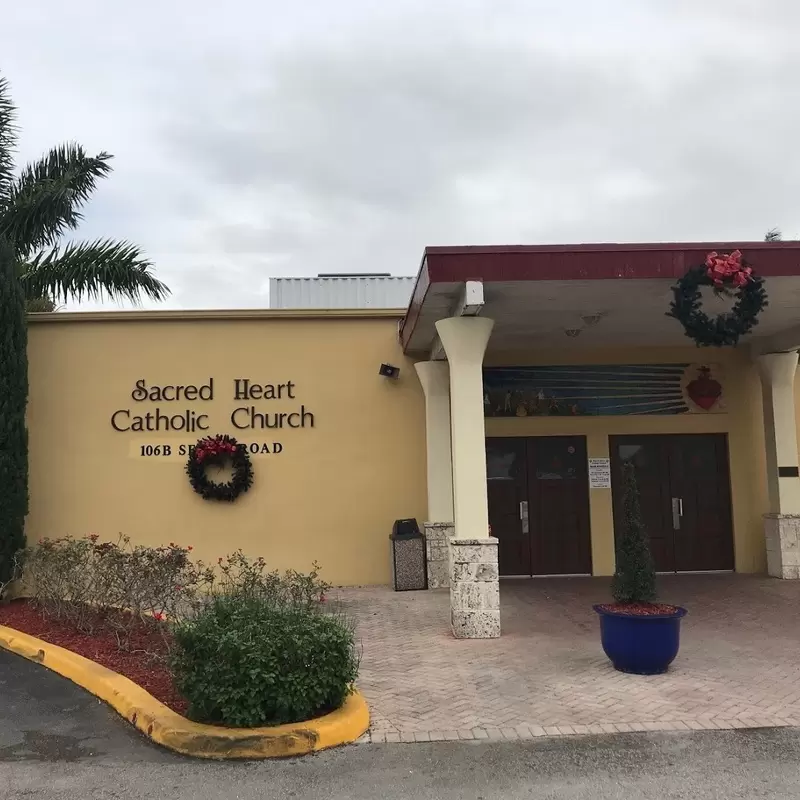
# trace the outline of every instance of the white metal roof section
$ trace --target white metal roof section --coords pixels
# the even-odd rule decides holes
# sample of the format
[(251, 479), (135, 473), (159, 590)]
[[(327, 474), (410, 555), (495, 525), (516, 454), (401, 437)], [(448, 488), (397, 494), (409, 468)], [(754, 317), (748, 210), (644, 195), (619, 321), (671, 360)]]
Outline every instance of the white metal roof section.
[(407, 309), (414, 287), (416, 278), (412, 276), (394, 276), (387, 274), (321, 274), (315, 277), (283, 278), (270, 278), (269, 299), (270, 309)]

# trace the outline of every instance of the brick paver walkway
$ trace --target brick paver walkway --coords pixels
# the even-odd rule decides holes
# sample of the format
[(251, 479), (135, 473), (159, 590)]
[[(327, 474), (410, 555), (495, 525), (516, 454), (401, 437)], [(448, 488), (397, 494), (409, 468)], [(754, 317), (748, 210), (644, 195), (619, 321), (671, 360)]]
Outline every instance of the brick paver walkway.
[(631, 676), (614, 671), (600, 648), (598, 622), (590, 604), (608, 600), (608, 579), (553, 579), (501, 582), (502, 636), (499, 640), (468, 641), (452, 639), (447, 624), (449, 601), (447, 590), (398, 593), (385, 589), (342, 589), (340, 599), (347, 612), (356, 618), (363, 652), (359, 686), (372, 708), (372, 741), (417, 741), (488, 738), (492, 739), (591, 733), (800, 725), (800, 582), (736, 575), (663, 576), (660, 580), (661, 599), (687, 606), (690, 614), (683, 620), (681, 651), (668, 674), (660, 676)]

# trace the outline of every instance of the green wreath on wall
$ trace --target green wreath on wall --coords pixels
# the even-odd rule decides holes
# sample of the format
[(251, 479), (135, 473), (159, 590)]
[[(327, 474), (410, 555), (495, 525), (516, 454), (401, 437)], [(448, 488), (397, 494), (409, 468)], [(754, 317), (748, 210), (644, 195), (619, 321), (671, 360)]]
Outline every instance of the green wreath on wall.
[[(253, 472), (251, 460), (245, 446), (238, 443), (236, 439), (227, 435), (219, 434), (200, 439), (191, 451), (186, 466), (186, 470), (192, 488), (205, 499), (232, 502), (249, 489), (253, 482)], [(230, 462), (233, 472), (231, 479), (226, 482), (216, 482), (209, 479), (206, 471), (209, 466), (221, 467)]]
[[(751, 331), (758, 323), (758, 316), (768, 304), (763, 278), (756, 276), (752, 268), (744, 259), (741, 251), (737, 250), (727, 255), (721, 255), (714, 251), (708, 254), (704, 264), (690, 268), (673, 288), (673, 298), (667, 315), (675, 318), (683, 325), (685, 333), (699, 346), (735, 346), (741, 337)], [(732, 310), (711, 317), (703, 309), (702, 287), (712, 286), (715, 295), (736, 298)]]

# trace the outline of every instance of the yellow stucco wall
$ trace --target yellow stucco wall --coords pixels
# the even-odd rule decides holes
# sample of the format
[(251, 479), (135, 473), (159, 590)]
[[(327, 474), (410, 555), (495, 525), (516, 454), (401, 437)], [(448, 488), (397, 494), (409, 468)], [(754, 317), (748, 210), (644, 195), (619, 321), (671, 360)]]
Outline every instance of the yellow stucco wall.
[[(122, 532), (147, 545), (176, 541), (194, 546), (197, 557), (212, 561), (238, 547), (276, 567), (306, 569), (317, 559), (327, 579), (339, 585), (386, 583), (389, 578), (388, 536), (394, 518), (426, 516), (424, 400), (412, 363), (403, 356), (397, 342), (397, 318), (388, 315), (306, 316), (268, 312), (253, 315), (161, 313), (59, 316), (59, 321), (32, 321), (30, 328), (30, 381), (31, 509), (27, 526), (29, 538), (95, 532), (108, 539)], [(711, 362), (721, 365), (726, 412), (659, 416), (492, 418), (485, 421), (488, 436), (586, 435), (589, 457), (608, 457), (608, 436), (641, 433), (726, 433), (729, 443), (736, 569), (745, 573), (765, 570), (762, 518), (767, 505), (760, 386), (757, 373), (744, 352), (714, 351)], [(114, 431), (111, 416), (120, 408), (141, 415), (158, 407), (170, 415), (187, 411), (208, 415), (209, 433), (232, 433), (241, 441), (282, 445), (283, 453), (252, 456), (256, 479), (253, 488), (232, 505), (204, 501), (190, 489), (178, 447), (194, 442), (202, 433)], [(699, 363), (710, 354), (690, 347), (677, 349), (573, 350), (492, 354), (486, 365)], [(611, 490), (590, 489), (593, 573), (608, 576), (614, 567)], [(235, 408), (252, 405), (260, 412), (294, 412), (302, 406), (314, 416), (314, 427), (235, 431), (229, 419)], [(214, 380), (214, 400), (136, 401), (130, 396), (140, 379), (148, 385), (205, 385)], [(236, 378), (259, 384), (293, 384), (291, 398), (235, 400)], [(402, 367), (398, 381), (380, 378), (377, 367), (385, 361)], [(141, 446), (171, 446), (171, 456), (141, 456)]]
[[(389, 582), (389, 536), (394, 519), (413, 516), (424, 520), (426, 498), (423, 396), (411, 363), (404, 358), (397, 343), (396, 317), (304, 318), (266, 314), (256, 318), (139, 314), (95, 317), (90, 321), (65, 314), (63, 320), (30, 324), (30, 474), (31, 508), (26, 528), (30, 542), (42, 537), (95, 532), (108, 539), (123, 532), (139, 543), (154, 545), (173, 541), (193, 545), (196, 556), (211, 561), (239, 547), (276, 567), (305, 569), (318, 559), (325, 577), (338, 585)], [(229, 433), (246, 442), (282, 443), (283, 453), (252, 456), (256, 483), (232, 505), (203, 500), (190, 488), (184, 469), (186, 459), (175, 452), (179, 444), (193, 443), (201, 434), (116, 432), (109, 421), (114, 411), (129, 408), (139, 416), (158, 407), (172, 415), (188, 410), (208, 415), (209, 433)], [(253, 405), (261, 412), (293, 412), (302, 404), (314, 416), (314, 427), (276, 430), (233, 430), (229, 416), (236, 407)], [(130, 397), (138, 379), (150, 385), (206, 384), (213, 377), (214, 399), (209, 401), (136, 402)], [(238, 378), (261, 384), (293, 383), (294, 399), (284, 399), (236, 401), (233, 381)], [(141, 446), (171, 444), (172, 456), (141, 456)], [(396, 382), (377, 375), (383, 361), (402, 367)]]
[[(510, 352), (487, 357), (487, 366), (514, 366), (531, 365), (701, 363), (705, 360), (721, 365), (726, 413), (704, 413), (669, 416), (643, 415), (592, 417), (548, 417), (492, 418), (486, 420), (486, 436), (586, 435), (588, 457), (609, 457), (608, 436), (629, 434), (722, 433), (728, 434), (733, 511), (735, 567), (740, 572), (763, 572), (766, 568), (762, 514), (766, 511), (766, 492), (764, 442), (759, 378), (755, 368), (744, 352), (729, 350), (709, 352), (690, 347), (673, 349), (631, 348), (623, 350), (588, 349), (539, 352)], [(611, 489), (590, 489), (590, 511), (593, 569), (595, 575), (614, 574), (614, 541)]]

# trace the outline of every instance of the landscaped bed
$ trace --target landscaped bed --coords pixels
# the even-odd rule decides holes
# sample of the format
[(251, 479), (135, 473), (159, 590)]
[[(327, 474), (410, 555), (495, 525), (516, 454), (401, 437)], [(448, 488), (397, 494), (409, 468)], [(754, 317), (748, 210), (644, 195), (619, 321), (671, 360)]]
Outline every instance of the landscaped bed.
[(99, 630), (91, 634), (79, 631), (63, 620), (46, 616), (29, 600), (18, 600), (0, 606), (0, 624), (28, 634), (76, 653), (128, 678), (144, 689), (169, 708), (182, 715), (186, 715), (188, 703), (175, 688), (171, 672), (166, 661), (168, 639), (153, 628), (133, 630), (127, 650), (120, 650), (116, 635), (109, 631)]
[(36, 647), (36, 640), (61, 647), (132, 681), (163, 706), (195, 723), (244, 729), (273, 728), (323, 718), (344, 707), (353, 691), (359, 665), (352, 625), (323, 602), (328, 586), (320, 579), (316, 564), (310, 573), (269, 570), (262, 558), (250, 559), (238, 550), (211, 566), (191, 559), (191, 546), (169, 545), (155, 548), (131, 545), (125, 537), (107, 543), (95, 536), (46, 540), (19, 554), (16, 573), (30, 598), (0, 605), (0, 625), (35, 638), (27, 647)]

